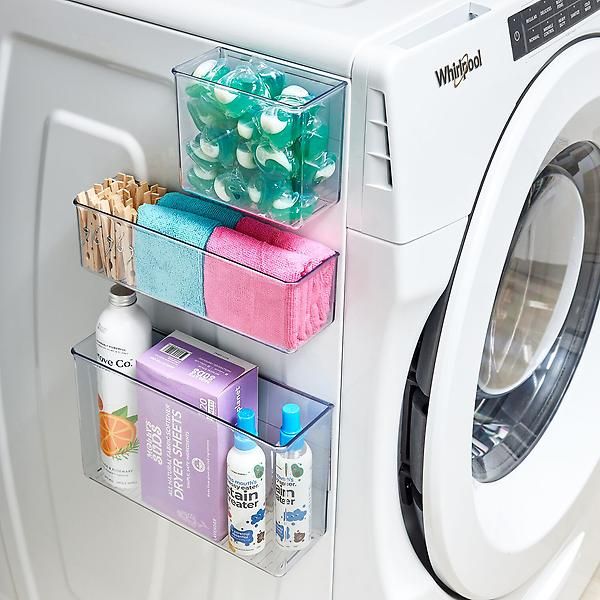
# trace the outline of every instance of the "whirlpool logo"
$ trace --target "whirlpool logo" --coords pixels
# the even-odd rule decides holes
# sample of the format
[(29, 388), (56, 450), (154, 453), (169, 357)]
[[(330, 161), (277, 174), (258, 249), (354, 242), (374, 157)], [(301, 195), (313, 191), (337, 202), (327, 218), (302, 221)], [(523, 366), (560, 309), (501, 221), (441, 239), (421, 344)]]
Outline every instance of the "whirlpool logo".
[(475, 55), (471, 56), (467, 52), (463, 57), (452, 63), (452, 65), (448, 64), (435, 71), (435, 75), (440, 88), (452, 82), (456, 89), (462, 82), (466, 80), (469, 74), (482, 66), (482, 59), (480, 48)]

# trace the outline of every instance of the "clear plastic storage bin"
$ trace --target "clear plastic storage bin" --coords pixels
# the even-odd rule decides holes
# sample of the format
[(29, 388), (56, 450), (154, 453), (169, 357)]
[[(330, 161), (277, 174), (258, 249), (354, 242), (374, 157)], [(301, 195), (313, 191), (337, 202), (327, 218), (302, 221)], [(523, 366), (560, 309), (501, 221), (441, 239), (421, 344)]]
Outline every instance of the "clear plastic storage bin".
[(332, 322), (334, 314), (337, 254), (333, 255), (296, 281), (287, 282), (123, 219), (84, 205), (75, 200), (80, 241), (81, 263), (83, 267), (153, 298), (240, 333), (285, 352), (294, 352)]
[[(248, 556), (228, 544), (226, 467), (227, 453), (233, 444), (234, 432), (242, 432), (231, 424), (97, 362), (95, 335), (91, 335), (71, 350), (75, 360), (79, 400), (81, 440), (84, 473), (91, 479), (265, 571), (276, 576), (284, 575), (316, 542), (326, 532), (328, 494), (330, 487), (332, 405), (259, 377), (258, 420), (258, 435), (244, 434), (246, 440), (251, 439), (265, 452), (264, 472), (258, 474), (266, 483), (266, 510), (261, 513), (265, 547), (257, 554)], [(281, 462), (277, 463), (278, 455), (290, 463), (291, 486), (302, 480), (311, 489), (311, 501), (302, 514), (276, 506), (275, 494), (277, 490), (290, 489), (290, 482), (281, 487)], [(303, 430), (284, 445), (279, 445), (282, 408), (286, 403), (294, 403), (300, 408)], [(101, 392), (105, 397), (109, 393), (127, 396), (131, 414), (104, 413)], [(305, 460), (296, 458), (303, 439), (312, 453), (312, 476)], [(126, 478), (114, 483), (114, 466), (126, 466)], [(285, 523), (291, 534), (283, 535), (284, 528), (277, 523)], [(190, 503), (187, 497), (193, 494), (196, 502)], [(253, 522), (246, 525), (250, 531), (257, 524)], [(156, 343), (164, 336), (155, 332)], [(294, 521), (302, 517), (303, 526)], [(137, 414), (130, 408), (137, 406)]]
[(181, 178), (183, 188), (192, 193), (217, 200), (272, 221), (296, 228), (339, 200), (341, 175), (345, 88), (343, 81), (220, 47), (174, 68), (178, 102)]

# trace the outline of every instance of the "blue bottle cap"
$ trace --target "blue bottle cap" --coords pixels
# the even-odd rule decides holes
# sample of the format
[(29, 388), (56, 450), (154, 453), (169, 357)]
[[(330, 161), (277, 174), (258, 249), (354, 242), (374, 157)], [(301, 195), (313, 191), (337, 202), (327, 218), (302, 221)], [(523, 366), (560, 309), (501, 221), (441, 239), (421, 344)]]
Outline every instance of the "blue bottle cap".
[[(302, 430), (300, 408), (297, 404), (289, 403), (282, 406), (282, 424), (280, 432), (280, 445), (285, 446)], [(292, 445), (291, 450), (297, 450), (303, 447), (304, 441), (303, 437), (301, 437)]]
[[(243, 408), (238, 412), (237, 419), (237, 428), (254, 435), (258, 435), (256, 425), (256, 416), (254, 410), (247, 408)], [(247, 436), (235, 431), (234, 436), (234, 444), (237, 449), (245, 451), (252, 450), (257, 444)]]

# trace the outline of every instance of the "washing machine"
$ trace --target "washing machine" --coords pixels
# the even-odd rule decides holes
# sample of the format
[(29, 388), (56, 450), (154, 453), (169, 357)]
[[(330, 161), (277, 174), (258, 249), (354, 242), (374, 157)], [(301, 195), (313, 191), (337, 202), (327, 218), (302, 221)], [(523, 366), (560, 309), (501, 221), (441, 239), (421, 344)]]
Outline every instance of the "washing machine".
[[(0, 6), (0, 281), (0, 599), (5, 600), (126, 599), (337, 600), (447, 600), (578, 600), (600, 561), (600, 404), (596, 397), (600, 356), (600, 150), (600, 0), (479, 1), (447, 0), (233, 0), (212, 4), (178, 0), (163, 3), (138, 0), (4, 0)], [(171, 67), (219, 46), (270, 58), (346, 82), (340, 201), (299, 231), (339, 252), (335, 318), (333, 324), (293, 355), (282, 352), (148, 298), (139, 299), (160, 330), (182, 330), (258, 364), (264, 376), (333, 405), (331, 477), (327, 496), (327, 531), (302, 560), (281, 578), (256, 569), (82, 476), (77, 397), (69, 348), (91, 331), (107, 300), (109, 283), (80, 269), (72, 198), (92, 182), (122, 170), (176, 189), (179, 185), (177, 115)]]

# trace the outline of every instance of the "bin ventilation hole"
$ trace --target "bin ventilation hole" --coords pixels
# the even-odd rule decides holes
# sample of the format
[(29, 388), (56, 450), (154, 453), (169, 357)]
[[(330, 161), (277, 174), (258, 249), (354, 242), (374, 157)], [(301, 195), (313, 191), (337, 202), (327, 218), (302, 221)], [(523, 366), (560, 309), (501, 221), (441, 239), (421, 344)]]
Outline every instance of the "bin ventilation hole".
[(365, 163), (365, 181), (366, 185), (388, 191), (393, 189), (389, 131), (385, 94), (381, 91), (370, 88), (368, 92), (367, 105), (367, 122)]

